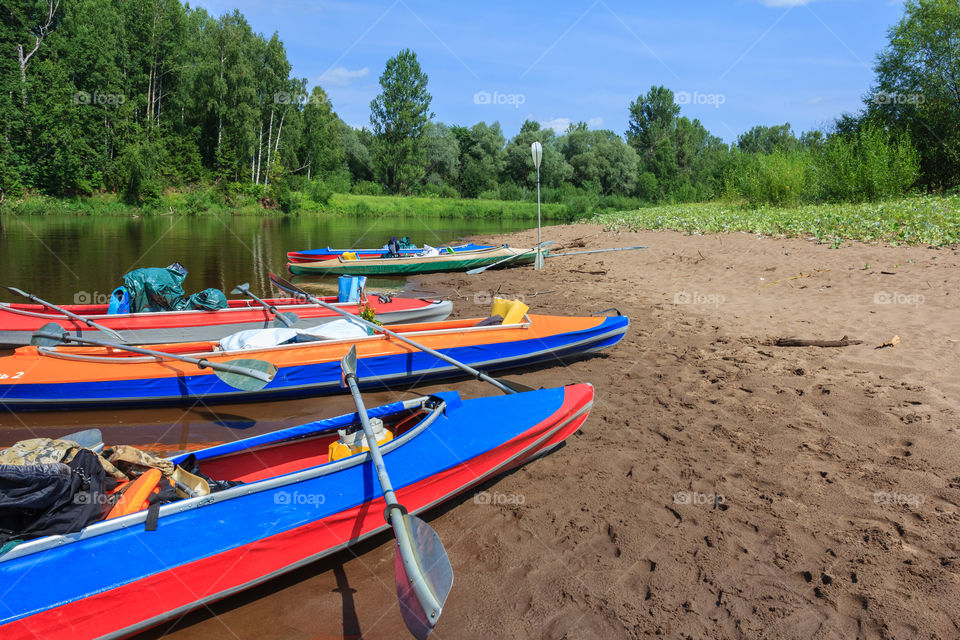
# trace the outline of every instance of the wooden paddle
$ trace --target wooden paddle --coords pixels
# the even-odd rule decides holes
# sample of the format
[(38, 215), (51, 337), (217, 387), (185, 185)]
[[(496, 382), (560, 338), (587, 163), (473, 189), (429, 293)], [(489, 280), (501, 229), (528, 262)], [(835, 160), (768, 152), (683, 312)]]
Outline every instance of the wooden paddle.
[(301, 296), (313, 303), (334, 311), (361, 325), (405, 343), (463, 370), (478, 379), (491, 383), (505, 393), (509, 394), (534, 390), (531, 388), (521, 384), (493, 377), (456, 360), (442, 353), (432, 349), (374, 323), (370, 322), (323, 301), (313, 296), (273, 273), (269, 272), (269, 278), (279, 289)]
[(10, 292), (57, 311), (73, 319), (84, 323), (88, 326), (96, 329), (113, 337), (123, 343), (128, 342), (118, 332), (97, 323), (91, 319), (78, 315), (65, 309), (45, 301), (33, 295), (13, 287), (8, 286), (6, 287)]
[(554, 244), (554, 241), (545, 241), (540, 243), (530, 250), (513, 255), (492, 264), (476, 268), (466, 271), (466, 274), (471, 275), (475, 275), (483, 272), (488, 269), (505, 263), (533, 252), (537, 252), (547, 245)]
[(341, 361), (344, 384), (350, 389), (384, 498), (386, 504), (385, 519), (392, 526), (395, 536), (395, 581), (402, 617), (412, 635), (419, 640), (427, 638), (437, 623), (453, 582), (453, 570), (444, 547), (437, 533), (423, 520), (408, 514), (406, 509), (398, 502), (358, 387), (356, 371), (357, 352), (354, 344)]
[(234, 295), (242, 294), (251, 298), (262, 306), (268, 311), (274, 314), (275, 318), (274, 322), (274, 326), (284, 326), (291, 329), (300, 318), (294, 312), (279, 312), (275, 306), (268, 303), (251, 292), (249, 288), (249, 283), (245, 283), (235, 287), (231, 293)]
[(55, 323), (48, 323), (32, 336), (30, 344), (37, 346), (52, 346), (65, 342), (73, 342), (117, 349), (164, 359), (171, 359), (194, 365), (200, 369), (211, 368), (218, 377), (227, 384), (244, 391), (258, 391), (265, 387), (274, 377), (277, 372), (276, 366), (266, 361), (251, 359), (239, 359), (224, 363), (212, 362), (208, 360), (176, 355), (128, 345), (120, 345), (72, 336), (64, 329)]

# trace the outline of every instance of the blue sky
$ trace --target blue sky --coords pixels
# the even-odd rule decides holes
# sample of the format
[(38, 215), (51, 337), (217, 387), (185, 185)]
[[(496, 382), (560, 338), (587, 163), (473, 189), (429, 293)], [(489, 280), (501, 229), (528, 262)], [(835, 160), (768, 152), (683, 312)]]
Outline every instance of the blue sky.
[(627, 128), (629, 102), (655, 85), (664, 84), (677, 94), (684, 115), (699, 119), (714, 134), (729, 142), (754, 125), (790, 122), (796, 132), (828, 124), (845, 111), (855, 111), (872, 84), (875, 54), (885, 46), (887, 29), (902, 16), (901, 0), (689, 0), (645, 1), (592, 0), (541, 2), (506, 0), (471, 2), (412, 0), (328, 1), (260, 0), (202, 0), (196, 4), (216, 15), (239, 8), (256, 31), (269, 35), (277, 31), (285, 44), (294, 74), (326, 89), (338, 114), (353, 127), (369, 124), (369, 104), (378, 92), (378, 79), (388, 58), (404, 47), (414, 50), (428, 76), (435, 119), (455, 125), (499, 121), (509, 138), (528, 117), (560, 130), (570, 121), (582, 121), (623, 134)]

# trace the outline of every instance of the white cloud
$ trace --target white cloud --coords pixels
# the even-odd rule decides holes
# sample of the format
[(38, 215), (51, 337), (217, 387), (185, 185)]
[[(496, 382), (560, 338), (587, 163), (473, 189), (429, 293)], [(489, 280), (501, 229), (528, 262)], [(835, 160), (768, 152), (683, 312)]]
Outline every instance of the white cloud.
[(540, 121), (541, 126), (544, 128), (549, 128), (554, 130), (557, 135), (561, 135), (565, 133), (571, 124), (571, 118), (555, 118), (547, 121)]
[(604, 121), (602, 117), (593, 117), (595, 118), (590, 118), (587, 122), (589, 128), (594, 129), (600, 129), (603, 125)]
[(342, 66), (338, 66), (324, 72), (318, 79), (318, 83), (322, 85), (345, 86), (349, 84), (352, 80), (364, 77), (369, 73), (369, 67), (353, 70), (348, 69)]
[(759, 0), (762, 4), (768, 7), (793, 7), (806, 5), (814, 0)]

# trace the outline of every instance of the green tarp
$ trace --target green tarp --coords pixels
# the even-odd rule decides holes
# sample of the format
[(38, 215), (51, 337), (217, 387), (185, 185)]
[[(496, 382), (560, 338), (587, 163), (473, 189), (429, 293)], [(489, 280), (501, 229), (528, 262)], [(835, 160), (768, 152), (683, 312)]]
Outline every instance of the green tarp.
[(227, 299), (224, 293), (218, 289), (211, 288), (186, 297), (182, 284), (188, 272), (178, 262), (165, 268), (143, 268), (132, 271), (123, 276), (124, 286), (130, 296), (130, 313), (193, 310), (204, 310), (213, 311), (228, 307)]

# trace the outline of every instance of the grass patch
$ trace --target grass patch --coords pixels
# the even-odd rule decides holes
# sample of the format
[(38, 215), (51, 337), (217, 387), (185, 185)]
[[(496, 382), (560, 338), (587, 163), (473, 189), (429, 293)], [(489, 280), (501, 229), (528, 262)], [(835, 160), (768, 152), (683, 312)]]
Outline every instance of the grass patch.
[[(302, 211), (314, 210), (328, 213), (358, 215), (372, 214), (377, 215), (420, 215), (436, 218), (484, 219), (511, 218), (522, 219), (537, 218), (537, 204), (528, 202), (475, 199), (459, 199), (404, 196), (387, 196), (344, 194), (333, 194), (325, 205), (319, 205), (312, 202), (303, 202)], [(544, 219), (572, 220), (574, 216), (569, 215), (562, 204), (542, 204), (541, 214)]]
[(808, 205), (791, 208), (762, 207), (750, 208), (720, 203), (703, 203), (647, 207), (632, 211), (599, 214), (590, 221), (612, 228), (633, 230), (650, 229), (668, 229), (700, 234), (730, 232), (745, 232), (784, 237), (808, 237), (837, 246), (844, 241), (860, 241), (870, 243), (946, 246), (956, 245), (960, 239), (960, 195), (940, 196), (924, 195), (871, 203)]

